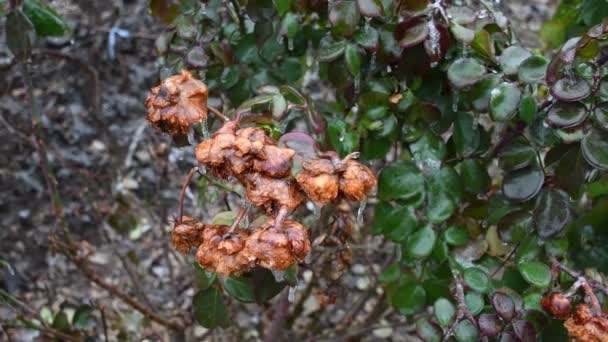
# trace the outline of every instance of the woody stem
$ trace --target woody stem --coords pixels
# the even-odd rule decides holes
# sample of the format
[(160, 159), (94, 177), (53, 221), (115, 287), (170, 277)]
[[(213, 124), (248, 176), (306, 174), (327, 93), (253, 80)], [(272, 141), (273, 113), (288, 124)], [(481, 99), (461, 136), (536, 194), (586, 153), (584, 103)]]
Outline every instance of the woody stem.
[(196, 167), (193, 167), (190, 171), (185, 181), (182, 186), (182, 188), (180, 192), (179, 205), (179, 212), (178, 223), (182, 224), (183, 214), (184, 202), (185, 194), (189, 184), (191, 181), (194, 174), (198, 172), (200, 168)]
[(239, 211), (235, 219), (229, 229), (227, 233), (228, 234), (232, 234), (236, 229), (240, 223), (243, 218), (246, 214), (248, 212), (249, 206), (243, 206)]
[(214, 114), (217, 117), (224, 122), (230, 121), (231, 120), (227, 117), (217, 109), (213, 107), (209, 106), (208, 105), (208, 110)]
[(282, 226), (283, 222), (287, 216), (288, 212), (288, 211), (287, 207), (281, 207), (275, 219), (275, 221), (273, 227), (273, 228), (278, 229)]

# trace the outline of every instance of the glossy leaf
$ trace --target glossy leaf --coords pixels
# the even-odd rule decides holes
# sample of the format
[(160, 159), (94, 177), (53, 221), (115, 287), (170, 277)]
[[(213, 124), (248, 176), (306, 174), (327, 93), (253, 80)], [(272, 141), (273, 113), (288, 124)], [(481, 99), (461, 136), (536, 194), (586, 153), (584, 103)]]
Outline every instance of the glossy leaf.
[(556, 102), (548, 111), (546, 119), (548, 123), (556, 127), (562, 127), (566, 128), (578, 125), (579, 124), (586, 119), (588, 112), (586, 106), (580, 102)]
[(467, 307), (471, 313), (474, 316), (478, 314), (483, 310), (484, 304), (484, 300), (482, 296), (478, 293), (474, 292), (468, 292), (465, 296), (465, 302)]
[(593, 129), (592, 128), (584, 137), (581, 142), (581, 148), (582, 154), (586, 161), (591, 165), (602, 170), (608, 170), (608, 133)]
[(463, 274), (464, 281), (470, 288), (478, 292), (483, 293), (487, 292), (489, 288), (490, 282), (488, 276), (485, 271), (477, 267), (472, 267), (466, 269)]
[(513, 75), (518, 74), (518, 70), (523, 61), (530, 57), (531, 53), (526, 49), (520, 46), (516, 45), (512, 45), (504, 50), (499, 58), (499, 61), (503, 72), (507, 75)]
[(480, 142), (480, 133), (474, 118), (469, 113), (459, 113), (454, 123), (453, 130), (454, 145), (459, 156), (463, 157), (467, 157), (474, 153), (478, 149)]
[(520, 81), (531, 84), (536, 83), (542, 82), (545, 78), (547, 68), (548, 64), (548, 60), (541, 56), (530, 56), (522, 62), (519, 67), (518, 73), (518, 77)]
[(479, 340), (479, 334), (478, 330), (471, 322), (465, 319), (455, 325), (454, 330), (454, 336), (458, 342), (475, 342)]
[(331, 22), (333, 31), (337, 36), (352, 36), (356, 31), (357, 26), (360, 19), (360, 13), (355, 1), (347, 0), (340, 0), (329, 3), (329, 21)]
[(361, 73), (361, 58), (358, 51), (357, 46), (352, 44), (348, 44), (345, 48), (344, 52), (345, 60), (348, 69), (352, 76), (357, 76)]
[(224, 279), (223, 286), (226, 291), (229, 295), (242, 302), (249, 303), (255, 302), (254, 286), (253, 285), (251, 279), (245, 277), (237, 276), (231, 276)]
[(491, 300), (494, 308), (499, 316), (504, 320), (508, 322), (512, 320), (517, 314), (514, 302), (509, 295), (503, 292), (495, 292)]
[(503, 193), (507, 198), (518, 201), (527, 201), (536, 195), (542, 187), (544, 180), (544, 173), (536, 167), (529, 167), (508, 173), (503, 180), (503, 185), (502, 187)]
[(466, 159), (459, 164), (459, 172), (461, 176), (462, 180), (463, 186), (464, 191), (475, 194), (483, 192), (487, 190), (491, 182), (491, 180), (488, 174), (487, 170), (480, 160), (470, 159)]
[(391, 304), (403, 315), (410, 315), (419, 312), (424, 306), (426, 299), (426, 294), (423, 287), (413, 282), (409, 282), (396, 289), (396, 290), (390, 297)]
[(521, 100), (519, 108), (519, 118), (528, 124), (532, 123), (535, 119), (537, 110), (537, 106), (536, 102), (532, 96), (526, 95)]
[(521, 274), (526, 281), (534, 286), (542, 288), (546, 288), (549, 284), (551, 280), (551, 271), (549, 267), (545, 264), (538, 261), (525, 261), (519, 263), (518, 267)]
[(46, 36), (62, 36), (67, 28), (67, 25), (63, 18), (50, 6), (39, 0), (25, 0), (23, 3), (23, 12), (31, 21), (35, 29), (36, 35), (43, 37)]
[(193, 305), (194, 315), (199, 324), (206, 328), (211, 329), (218, 327), (227, 327), (230, 323), (227, 308), (223, 300), (221, 291), (214, 287), (212, 287), (205, 290), (200, 291), (193, 297)]
[(506, 171), (512, 171), (521, 169), (536, 163), (537, 158), (537, 154), (535, 149), (527, 143), (521, 139), (516, 139), (502, 149), (499, 155), (499, 166)]
[(373, 229), (374, 233), (382, 233), (387, 239), (398, 242), (403, 241), (417, 228), (419, 224), (415, 213), (408, 208), (407, 207), (393, 206), (388, 203), (382, 202), (377, 205)]
[(337, 41), (333, 41), (330, 37), (326, 37), (321, 40), (319, 48), (319, 60), (322, 62), (330, 62), (335, 60), (339, 58), (344, 53), (346, 46), (346, 42), (342, 40)]
[(453, 62), (448, 69), (447, 76), (451, 84), (458, 88), (463, 88), (471, 86), (483, 78), (486, 73), (485, 67), (479, 62), (472, 58), (462, 58)]
[(425, 169), (436, 170), (440, 168), (441, 164), (447, 153), (446, 146), (442, 139), (438, 136), (430, 132), (426, 132), (420, 139), (410, 145), (409, 147), (415, 161)]
[(562, 101), (566, 101), (570, 102), (577, 101), (587, 98), (591, 93), (591, 88), (588, 82), (584, 79), (579, 77), (573, 76), (568, 76), (558, 80), (556, 83), (551, 86), (550, 90), (552, 95), (558, 99)]
[(430, 255), (432, 251), (436, 241), (436, 234), (434, 230), (430, 226), (426, 226), (418, 230), (408, 237), (407, 241), (405, 244), (405, 252), (412, 257), (417, 258), (424, 258)]
[(368, 17), (380, 17), (383, 13), (383, 6), (381, 0), (357, 0), (357, 4), (362, 15)]
[(297, 268), (293, 265), (285, 271), (284, 281), (278, 282), (273, 274), (270, 270), (263, 268), (255, 268), (251, 273), (251, 278), (255, 300), (259, 304), (265, 303), (280, 293), (287, 285), (289, 278), (287, 273), (291, 270), (295, 270), (297, 273)]
[(461, 246), (466, 245), (469, 239), (469, 235), (467, 231), (461, 226), (452, 226), (444, 231), (444, 238), (447, 243), (454, 246)]
[(425, 194), (425, 184), (424, 177), (421, 172), (414, 163), (407, 161), (400, 161), (402, 162), (391, 163), (384, 168), (379, 175), (378, 188), (378, 194), (381, 199), (386, 200), (394, 200), (401, 199), (406, 200)]
[(536, 332), (534, 327), (529, 321), (525, 320), (518, 320), (513, 323), (513, 329), (516, 335), (521, 342), (532, 342), (536, 341)]
[(560, 234), (564, 229), (572, 220), (572, 212), (569, 195), (563, 191), (558, 189), (551, 190), (544, 190), (537, 199), (533, 212), (533, 219), (538, 231), (539, 237), (542, 239), (548, 239)]
[(490, 110), (493, 120), (498, 121), (506, 121), (512, 118), (516, 114), (519, 107), (519, 103), (521, 98), (521, 92), (518, 86), (513, 83), (503, 82), (491, 91), (490, 104)]
[(494, 314), (489, 313), (485, 313), (480, 315), (477, 322), (479, 327), (480, 335), (482, 336), (493, 337), (498, 335), (502, 329), (502, 324), (498, 317)]
[(456, 310), (454, 306), (448, 299), (444, 298), (440, 298), (435, 301), (433, 308), (435, 316), (440, 325), (447, 326), (451, 323), (455, 316)]
[(435, 323), (425, 318), (421, 318), (416, 321), (416, 333), (423, 341), (428, 342), (440, 342), (442, 338), (443, 332), (441, 328)]

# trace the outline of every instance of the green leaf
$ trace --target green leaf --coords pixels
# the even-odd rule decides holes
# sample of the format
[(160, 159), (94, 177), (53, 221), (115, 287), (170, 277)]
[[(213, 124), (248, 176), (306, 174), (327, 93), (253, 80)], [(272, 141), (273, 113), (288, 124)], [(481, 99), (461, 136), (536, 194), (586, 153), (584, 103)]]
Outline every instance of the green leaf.
[(379, 45), (379, 34), (377, 30), (373, 26), (369, 25), (365, 25), (362, 29), (358, 30), (354, 37), (355, 42), (365, 49), (369, 51), (374, 51), (378, 49)]
[(521, 96), (521, 92), (517, 84), (513, 83), (504, 82), (492, 90), (490, 100), (490, 112), (493, 120), (502, 122), (510, 120), (517, 112)]
[(344, 53), (346, 66), (351, 74), (356, 77), (360, 74), (361, 70), (361, 61), (357, 46), (353, 44), (346, 45)]
[(584, 137), (581, 143), (581, 149), (584, 159), (591, 165), (602, 170), (608, 170), (608, 133), (595, 129), (591, 129)]
[(518, 77), (520, 81), (527, 83), (538, 83), (544, 80), (548, 64), (548, 60), (541, 56), (530, 56), (521, 63), (518, 72)]
[(424, 176), (412, 161), (399, 161), (387, 165), (379, 174), (378, 191), (379, 198), (386, 201), (402, 199), (405, 200), (424, 195), (425, 191), (425, 187)]
[(464, 227), (459, 225), (450, 226), (445, 232), (444, 230), (444, 238), (447, 243), (453, 246), (464, 246), (469, 240), (469, 235), (467, 231)]
[(459, 113), (454, 123), (453, 136), (454, 143), (457, 154), (462, 157), (467, 157), (473, 154), (478, 149), (480, 142), (480, 133), (476, 122), (472, 115), (468, 113)]
[(92, 314), (95, 309), (90, 305), (83, 304), (85, 305), (81, 305), (76, 309), (72, 318), (72, 326), (77, 329), (89, 329), (95, 326), (95, 318)]
[(210, 287), (216, 279), (216, 274), (212, 272), (208, 272), (203, 269), (197, 261), (193, 261), (194, 273), (194, 281), (199, 291), (200, 290), (204, 290)]
[(546, 122), (555, 127), (566, 128), (578, 125), (587, 118), (588, 112), (587, 108), (582, 102), (563, 102), (559, 101), (551, 106), (547, 113)]
[(293, 271), (297, 272), (297, 265), (293, 265), (285, 271), (285, 281), (277, 282), (271, 270), (263, 268), (256, 268), (251, 272), (253, 285), (254, 288), (255, 300), (258, 304), (263, 304), (280, 293), (287, 284), (291, 276), (289, 273)]
[(454, 306), (448, 299), (440, 298), (435, 301), (434, 306), (434, 313), (436, 318), (440, 325), (447, 326), (451, 323), (455, 316), (456, 311)]
[(357, 4), (362, 15), (369, 17), (380, 17), (382, 14), (384, 9), (381, 0), (357, 0)]
[(357, 150), (359, 145), (359, 134), (347, 128), (345, 121), (339, 120), (332, 120), (329, 124), (327, 128), (327, 135), (331, 144), (335, 150), (339, 155), (343, 157)]
[(426, 226), (416, 231), (411, 235), (410, 235), (405, 244), (405, 252), (412, 257), (417, 258), (424, 258), (430, 255), (432, 251), (435, 244), (436, 238), (436, 234), (431, 226)]
[(522, 62), (532, 55), (527, 49), (517, 45), (512, 45), (504, 50), (499, 58), (500, 65), (503, 72), (507, 75), (514, 75), (518, 73), (518, 70)]
[(331, 36), (325, 36), (320, 42), (319, 50), (318, 54), (319, 61), (324, 62), (331, 62), (339, 58), (344, 52), (346, 48), (346, 43), (344, 40), (334, 41), (331, 38)]
[(463, 185), (464, 191), (474, 194), (485, 192), (489, 188), (491, 181), (486, 168), (480, 160), (472, 159), (466, 159), (458, 165)]
[(471, 313), (474, 316), (478, 314), (483, 310), (484, 304), (484, 300), (482, 296), (478, 293), (474, 292), (468, 292), (465, 296), (465, 303), (467, 307)]
[(537, 154), (535, 149), (523, 139), (516, 138), (512, 141), (499, 152), (499, 166), (506, 171), (512, 171), (521, 169), (536, 163), (537, 159)]
[(604, 18), (608, 17), (608, 1), (604, 0), (584, 0), (582, 6), (580, 16), (584, 23), (588, 26), (592, 26), (601, 23)]
[(533, 219), (538, 231), (539, 237), (545, 240), (556, 236), (560, 234), (568, 224), (572, 221), (573, 217), (569, 195), (564, 191), (557, 189), (551, 190), (544, 190), (538, 198), (533, 213)]
[(486, 73), (485, 67), (478, 61), (472, 58), (462, 58), (453, 62), (448, 69), (447, 76), (451, 84), (458, 88), (463, 88), (471, 86), (483, 78)]
[(224, 279), (223, 286), (227, 293), (239, 301), (247, 303), (251, 303), (255, 301), (254, 287), (250, 278), (239, 276), (231, 276)]
[(281, 16), (282, 16), (291, 9), (291, 0), (273, 0), (273, 2), (277, 11), (277, 13)]
[(546, 288), (550, 284), (551, 278), (551, 269), (545, 264), (538, 261), (525, 261), (520, 263), (519, 263), (518, 267), (521, 274), (526, 281), (534, 286), (542, 288)]
[(233, 66), (225, 67), (223, 71), (220, 79), (220, 83), (224, 90), (227, 90), (234, 86), (238, 83), (240, 76), (240, 67), (237, 65), (231, 65)]
[(493, 41), (489, 32), (484, 29), (480, 29), (482, 30), (477, 31), (473, 40), (471, 44), (471, 48), (478, 53), (484, 58), (488, 60), (495, 60), (495, 54)]
[(518, 201), (526, 201), (532, 198), (541, 190), (544, 180), (544, 175), (543, 171), (535, 167), (526, 168), (510, 172), (506, 175), (503, 181), (502, 191), (507, 198)]
[(300, 25), (298, 15), (291, 12), (287, 12), (283, 17), (281, 23), (280, 34), (292, 39), (296, 36), (300, 29)]
[(423, 309), (426, 299), (426, 294), (423, 287), (415, 283), (407, 282), (407, 283), (397, 288), (391, 295), (389, 300), (394, 307), (403, 315), (411, 315), (416, 313)]
[(380, 283), (385, 284), (392, 283), (398, 281), (399, 278), (401, 274), (401, 269), (400, 271), (399, 263), (395, 262), (386, 267), (382, 272), (379, 277), (378, 280)]
[(472, 289), (476, 291), (481, 293), (485, 293), (488, 291), (490, 283), (488, 276), (485, 271), (480, 268), (476, 267), (472, 267), (465, 270), (463, 274), (463, 278), (466, 284)]
[(463, 191), (459, 175), (450, 167), (445, 167), (433, 174), (428, 181), (427, 202), (427, 212), (428, 220), (433, 223), (440, 223), (448, 219), (457, 207), (462, 198)]
[(465, 319), (459, 322), (454, 328), (454, 335), (458, 342), (474, 342), (479, 341), (479, 335), (478, 330), (469, 320)]
[(57, 330), (66, 332), (70, 330), (70, 322), (67, 315), (65, 311), (61, 310), (55, 316), (53, 320), (52, 327)]
[(376, 207), (375, 218), (373, 228), (374, 234), (383, 233), (387, 239), (398, 242), (405, 240), (418, 226), (418, 220), (414, 212), (408, 208), (398, 206), (394, 207), (390, 204), (385, 202), (380, 202)]
[(409, 147), (415, 161), (419, 163), (424, 169), (432, 170), (436, 170), (440, 168), (441, 164), (447, 153), (447, 148), (441, 137), (437, 136), (428, 130), (422, 137), (413, 143), (410, 144)]
[(62, 17), (51, 7), (39, 0), (25, 0), (23, 3), (23, 12), (31, 21), (38, 36), (62, 36), (67, 28), (67, 25)]
[(332, 30), (336, 36), (352, 36), (356, 31), (358, 23), (360, 19), (360, 13), (355, 1), (351, 0), (339, 0), (329, 3), (329, 20), (332, 25)]
[(16, 60), (22, 63), (26, 62), (29, 58), (31, 54), (32, 37), (33, 26), (30, 20), (19, 10), (14, 10), (7, 15), (5, 24), (6, 30), (6, 41), (9, 49), (14, 56)]
[(522, 98), (520, 103), (519, 112), (519, 118), (528, 124), (531, 124), (535, 118), (537, 110), (536, 102), (532, 96), (527, 95)]
[(442, 338), (443, 332), (441, 328), (434, 322), (426, 318), (420, 318), (416, 320), (416, 333), (423, 341), (428, 342), (440, 342)]
[(211, 329), (218, 327), (226, 327), (230, 325), (230, 320), (228, 314), (227, 308), (223, 300), (221, 291), (214, 287), (207, 288), (209, 289), (199, 291), (193, 298), (193, 305), (194, 315), (199, 324), (206, 328)]

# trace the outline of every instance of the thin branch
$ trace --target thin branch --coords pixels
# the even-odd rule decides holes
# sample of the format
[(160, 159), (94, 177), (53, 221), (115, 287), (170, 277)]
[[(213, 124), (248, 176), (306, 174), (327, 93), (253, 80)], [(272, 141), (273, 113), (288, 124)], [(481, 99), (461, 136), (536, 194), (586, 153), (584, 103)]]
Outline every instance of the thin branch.
[(202, 174), (202, 177), (206, 179), (209, 183), (225, 191), (230, 192), (236, 195), (240, 198), (243, 196), (240, 192), (229, 186), (223, 183), (218, 181), (206, 174)]
[(274, 311), (272, 319), (272, 323), (264, 339), (265, 342), (271, 342), (284, 340), (282, 339), (281, 334), (283, 331), (284, 325), (287, 319), (290, 304), (289, 299), (289, 293), (288, 289), (284, 289), (283, 292), (274, 306)]
[(477, 323), (466, 305), (464, 291), (464, 286), (462, 278), (460, 275), (454, 275), (455, 283), (454, 297), (458, 303), (458, 310), (455, 318), (444, 335), (441, 341), (446, 341), (451, 335), (455, 327), (462, 319), (466, 317), (470, 321), (473, 326), (477, 327)]
[(229, 235), (231, 234), (236, 230), (244, 216), (246, 215), (250, 207), (249, 205), (244, 205), (239, 211), (235, 219), (226, 234)]
[(209, 111), (219, 118), (221, 121), (226, 122), (230, 121), (231, 120), (217, 109), (211, 106), (207, 106), (208, 110)]
[(199, 167), (193, 167), (190, 171), (186, 179), (183, 184), (182, 188), (180, 192), (179, 203), (179, 210), (178, 223), (182, 223), (184, 207), (184, 202), (185, 194), (189, 184), (191, 181), (194, 175), (195, 174), (199, 171)]

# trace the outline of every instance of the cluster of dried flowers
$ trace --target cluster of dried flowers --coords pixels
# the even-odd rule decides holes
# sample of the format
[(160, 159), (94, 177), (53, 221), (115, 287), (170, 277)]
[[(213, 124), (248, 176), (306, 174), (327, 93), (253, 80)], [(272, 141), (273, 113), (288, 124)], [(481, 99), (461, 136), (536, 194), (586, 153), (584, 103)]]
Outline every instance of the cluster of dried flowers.
[[(240, 119), (231, 120), (219, 115), (224, 122), (222, 126), (208, 139), (196, 146), (195, 155), (199, 163), (214, 176), (225, 179), (235, 178), (245, 187), (247, 200), (254, 206), (262, 208), (271, 219), (253, 231), (238, 228), (240, 220), (248, 208), (242, 208), (232, 226), (204, 224), (192, 218), (182, 217), (173, 232), (173, 241), (176, 248), (184, 253), (197, 247), (196, 259), (206, 270), (226, 275), (243, 273), (258, 265), (273, 270), (284, 270), (295, 262), (302, 261), (310, 251), (310, 243), (307, 228), (297, 222), (285, 219), (288, 215), (302, 204), (307, 198), (320, 205), (338, 202), (342, 199), (357, 201), (364, 200), (378, 182), (370, 169), (349, 156), (341, 160), (334, 151), (321, 153), (316, 157), (295, 158), (296, 150), (280, 146), (262, 129), (254, 127), (239, 127)], [(164, 80), (161, 85), (152, 89), (152, 95), (147, 99), (148, 119), (156, 128), (173, 135), (187, 133), (193, 123), (206, 120), (208, 89), (203, 83), (195, 79), (185, 70), (180, 75), (172, 76)], [(291, 167), (295, 161), (301, 162), (301, 170), (296, 176)]]
[(586, 288), (585, 292), (592, 297), (591, 300), (593, 309), (587, 304), (578, 304), (572, 314), (571, 311), (571, 293), (564, 294), (557, 292), (553, 292), (547, 295), (542, 299), (541, 304), (544, 310), (556, 319), (565, 320), (564, 325), (568, 332), (569, 336), (580, 342), (599, 342), (608, 341), (608, 319), (597, 303), (597, 299), (590, 288)]

